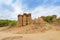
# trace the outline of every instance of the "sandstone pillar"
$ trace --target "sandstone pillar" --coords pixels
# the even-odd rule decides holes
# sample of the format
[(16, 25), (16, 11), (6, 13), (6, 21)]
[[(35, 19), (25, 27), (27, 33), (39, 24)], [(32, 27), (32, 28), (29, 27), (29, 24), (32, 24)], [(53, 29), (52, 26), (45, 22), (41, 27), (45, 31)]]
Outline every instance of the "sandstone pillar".
[(25, 13), (22, 15), (18, 15), (18, 26), (20, 27), (21, 26), (25, 26), (31, 24), (32, 20), (31, 18), (31, 14), (27, 14)]
[(26, 24), (27, 19), (26, 15), (28, 14), (24, 13), (23, 16), (23, 26), (27, 25)]
[(21, 27), (23, 24), (23, 15), (18, 15), (18, 27)]
[(31, 14), (27, 14), (27, 23), (28, 25), (31, 24), (32, 19), (31, 18)]

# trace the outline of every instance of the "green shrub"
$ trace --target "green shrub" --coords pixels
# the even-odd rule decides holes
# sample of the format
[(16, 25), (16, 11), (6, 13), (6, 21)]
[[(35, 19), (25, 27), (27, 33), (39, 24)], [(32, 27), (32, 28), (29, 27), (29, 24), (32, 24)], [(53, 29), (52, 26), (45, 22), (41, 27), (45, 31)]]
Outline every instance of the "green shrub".
[(12, 26), (16, 25), (17, 21), (15, 20), (0, 20), (0, 27), (7, 26)]
[(43, 19), (47, 22), (51, 22), (53, 18), (53, 16), (47, 16)]
[(14, 20), (10, 22), (9, 25), (11, 26), (15, 26), (17, 23), (18, 22)]

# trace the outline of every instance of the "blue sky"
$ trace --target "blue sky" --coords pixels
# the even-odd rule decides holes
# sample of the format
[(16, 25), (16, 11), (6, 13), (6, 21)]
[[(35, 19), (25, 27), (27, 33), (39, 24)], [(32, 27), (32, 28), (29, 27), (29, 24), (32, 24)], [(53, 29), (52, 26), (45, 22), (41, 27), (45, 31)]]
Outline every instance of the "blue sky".
[(17, 20), (17, 15), (19, 14), (23, 14), (24, 12), (31, 13), (32, 14), (32, 18), (36, 18), (40, 16), (54, 15), (58, 15), (56, 16), (60, 17), (60, 0), (0, 0), (0, 19), (6, 19)]

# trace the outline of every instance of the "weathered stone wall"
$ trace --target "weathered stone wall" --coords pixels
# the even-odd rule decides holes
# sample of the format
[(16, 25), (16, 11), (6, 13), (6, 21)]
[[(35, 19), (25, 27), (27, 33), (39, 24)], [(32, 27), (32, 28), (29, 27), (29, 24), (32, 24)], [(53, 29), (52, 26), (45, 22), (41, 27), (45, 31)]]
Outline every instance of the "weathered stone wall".
[(31, 24), (31, 19), (32, 21), (31, 14), (27, 14), (25, 13), (22, 15), (18, 15), (18, 26), (20, 26), (18, 27), (27, 25)]

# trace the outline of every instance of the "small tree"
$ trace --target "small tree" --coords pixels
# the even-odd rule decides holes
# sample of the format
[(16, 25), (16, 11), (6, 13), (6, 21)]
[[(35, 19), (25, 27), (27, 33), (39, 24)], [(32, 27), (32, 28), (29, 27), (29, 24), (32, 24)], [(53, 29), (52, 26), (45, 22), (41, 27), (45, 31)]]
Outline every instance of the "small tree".
[(48, 16), (43, 19), (47, 22), (52, 22), (53, 16)]

